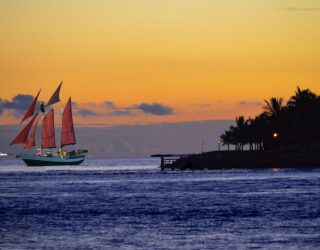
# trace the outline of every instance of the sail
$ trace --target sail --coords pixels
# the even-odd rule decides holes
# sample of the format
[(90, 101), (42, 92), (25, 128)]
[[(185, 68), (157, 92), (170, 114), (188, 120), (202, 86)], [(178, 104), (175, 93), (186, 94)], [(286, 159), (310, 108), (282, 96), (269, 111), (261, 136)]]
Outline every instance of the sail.
[(39, 95), (41, 90), (40, 89), (38, 93), (31, 104), (28, 109), (21, 121), (20, 124), (25, 120), (33, 115), (34, 113), (35, 108), (37, 101)]
[(41, 147), (44, 148), (54, 148), (56, 147), (55, 143), (55, 139), (54, 120), (54, 111), (52, 108), (46, 115), (43, 120), (42, 129), (42, 140)]
[(71, 98), (70, 97), (63, 112), (62, 121), (61, 143), (61, 147), (62, 147), (66, 145), (71, 145), (76, 144), (75, 134), (74, 129), (72, 114)]
[(59, 95), (60, 93), (61, 86), (63, 82), (61, 82), (58, 87), (53, 94), (46, 105), (45, 105), (46, 107), (54, 104), (60, 101)]
[(28, 138), (24, 147), (25, 149), (34, 147), (35, 145), (35, 138), (36, 130), (39, 118), (39, 115), (34, 125)]
[(10, 144), (10, 145), (22, 143), (26, 143), (28, 136), (29, 133), (33, 123), (38, 114), (36, 114), (23, 129), (17, 136)]

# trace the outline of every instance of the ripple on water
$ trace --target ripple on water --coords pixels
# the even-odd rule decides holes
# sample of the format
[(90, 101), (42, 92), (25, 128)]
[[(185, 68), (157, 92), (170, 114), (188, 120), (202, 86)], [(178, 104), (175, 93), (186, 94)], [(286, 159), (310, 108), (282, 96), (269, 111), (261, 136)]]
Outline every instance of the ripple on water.
[(208, 249), (253, 248), (318, 249), (320, 245), (319, 229), (320, 221), (319, 185), (320, 177), (320, 170), (282, 170), (275, 172), (271, 170), (233, 170), (181, 172), (160, 172), (155, 161), (148, 159), (122, 159), (104, 160), (86, 160), (86, 165), (75, 168), (71, 167), (29, 168), (19, 165), (0, 162), (0, 249), (60, 248), (161, 249)]

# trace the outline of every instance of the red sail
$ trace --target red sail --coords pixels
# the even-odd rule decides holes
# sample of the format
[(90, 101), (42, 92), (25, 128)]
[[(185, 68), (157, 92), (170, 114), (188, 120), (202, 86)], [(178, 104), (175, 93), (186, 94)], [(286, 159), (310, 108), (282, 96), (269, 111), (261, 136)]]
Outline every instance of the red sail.
[(24, 147), (25, 149), (34, 147), (36, 145), (35, 142), (35, 138), (36, 130), (39, 118), (40, 117), (38, 117), (34, 125), (28, 138)]
[(45, 105), (46, 107), (54, 104), (60, 101), (60, 98), (59, 98), (61, 86), (63, 82), (61, 82), (58, 87), (53, 94), (46, 105)]
[(72, 114), (71, 98), (70, 97), (63, 112), (62, 123), (61, 143), (61, 147), (63, 147), (65, 145), (71, 145), (76, 144), (75, 134), (74, 129)]
[(10, 144), (10, 145), (22, 143), (26, 143), (28, 136), (29, 133), (33, 123), (38, 114), (37, 113), (24, 128)]
[(25, 120), (31, 116), (33, 115), (35, 108), (35, 106), (37, 102), (37, 100), (41, 90), (40, 90), (34, 99), (27, 111), (21, 121), (20, 124)]
[(44, 148), (54, 148), (56, 147), (55, 143), (55, 139), (54, 120), (54, 111), (52, 108), (46, 115), (43, 120), (42, 129), (42, 140), (41, 147)]

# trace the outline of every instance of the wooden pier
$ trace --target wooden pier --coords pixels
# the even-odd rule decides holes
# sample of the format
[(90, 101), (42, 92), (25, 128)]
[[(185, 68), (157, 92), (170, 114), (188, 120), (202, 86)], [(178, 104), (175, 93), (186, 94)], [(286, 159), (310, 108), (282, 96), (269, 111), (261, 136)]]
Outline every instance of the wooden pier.
[(164, 169), (169, 169), (174, 170), (173, 164), (177, 161), (182, 159), (183, 158), (189, 157), (192, 154), (154, 154), (156, 155), (151, 155), (151, 157), (158, 158), (160, 158), (161, 161), (160, 166), (161, 171), (166, 170)]

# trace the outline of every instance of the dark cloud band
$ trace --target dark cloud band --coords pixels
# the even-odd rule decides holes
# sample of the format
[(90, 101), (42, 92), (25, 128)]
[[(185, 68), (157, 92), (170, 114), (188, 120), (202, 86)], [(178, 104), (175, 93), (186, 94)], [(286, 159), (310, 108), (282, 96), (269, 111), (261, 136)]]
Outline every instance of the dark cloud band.
[(253, 102), (245, 101), (241, 101), (237, 103), (237, 105), (244, 106), (260, 106), (263, 105), (259, 102)]
[(142, 103), (135, 105), (127, 107), (118, 107), (115, 103), (108, 101), (107, 101), (102, 104), (103, 108), (107, 109), (112, 110), (112, 112), (98, 113), (92, 110), (88, 109), (80, 108), (78, 104), (74, 104), (75, 110), (75, 114), (82, 117), (95, 116), (123, 117), (132, 116), (138, 115), (139, 111), (145, 114), (149, 114), (159, 116), (164, 116), (176, 114), (173, 108), (164, 105), (160, 103)]
[[(17, 94), (19, 95), (14, 96), (10, 102), (10, 100), (6, 100), (0, 99), (0, 116), (6, 110), (11, 111), (14, 116), (20, 116), (24, 114), (32, 102), (34, 98), (32, 95), (21, 94)], [(40, 102), (37, 102), (36, 109), (38, 109), (40, 105)]]
[[(118, 117), (134, 116), (142, 113), (151, 115), (160, 116), (165, 116), (172, 115), (176, 113), (174, 109), (163, 104), (159, 103), (142, 103), (134, 105), (127, 107), (119, 107), (114, 103), (110, 101), (106, 101), (101, 105), (105, 109), (110, 111), (108, 112), (99, 113), (92, 109), (86, 108), (81, 108), (82, 105), (76, 102), (72, 102), (74, 113), (75, 116), (88, 117), (97, 117), (101, 116)], [(34, 98), (33, 96), (24, 94), (18, 94), (11, 99), (13, 100), (4, 100), (0, 98), (0, 115), (2, 115), (5, 110), (11, 111), (13, 115), (18, 117), (22, 115), (27, 110), (29, 106), (32, 102)], [(37, 107), (40, 107), (40, 102), (38, 102)]]
[(138, 105), (137, 104), (136, 108), (147, 114), (151, 114), (161, 116), (169, 115), (173, 115), (174, 114), (174, 110), (172, 108), (159, 103), (154, 103), (150, 104), (146, 103), (142, 103)]

